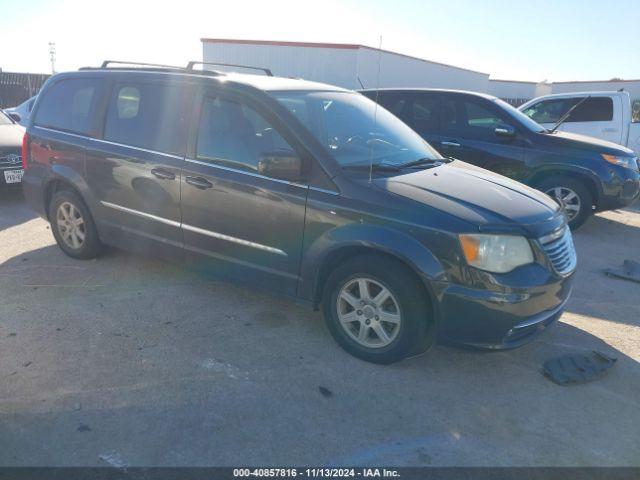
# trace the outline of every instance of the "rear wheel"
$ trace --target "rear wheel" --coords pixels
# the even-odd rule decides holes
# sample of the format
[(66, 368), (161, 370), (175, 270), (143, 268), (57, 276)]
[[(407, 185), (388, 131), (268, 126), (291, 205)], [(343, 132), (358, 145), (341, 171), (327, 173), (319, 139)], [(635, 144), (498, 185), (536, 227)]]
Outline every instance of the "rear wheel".
[(565, 177), (553, 177), (542, 182), (537, 188), (542, 191), (554, 199), (563, 209), (567, 217), (568, 223), (571, 229), (576, 229), (582, 225), (590, 216), (593, 212), (593, 197), (590, 191), (582, 182)]
[(103, 249), (103, 245), (100, 241), (93, 219), (88, 209), (80, 197), (74, 192), (67, 190), (60, 190), (53, 195), (49, 207), (49, 217), (53, 234), (60, 248), (70, 257), (80, 259), (90, 259), (99, 255)]
[(362, 255), (339, 266), (327, 279), (323, 300), (323, 311), (327, 325), (334, 339), (350, 354), (371, 362), (387, 364), (424, 351), (433, 344), (433, 332), (430, 305), (425, 291), (413, 273), (398, 261), (379, 255)]

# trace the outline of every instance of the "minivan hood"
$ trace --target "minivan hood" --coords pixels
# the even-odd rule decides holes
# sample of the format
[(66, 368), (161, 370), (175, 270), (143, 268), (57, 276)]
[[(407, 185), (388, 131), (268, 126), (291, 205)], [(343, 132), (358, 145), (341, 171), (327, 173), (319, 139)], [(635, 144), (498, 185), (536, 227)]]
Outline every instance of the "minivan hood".
[(557, 131), (552, 134), (548, 134), (542, 133), (549, 141), (555, 144), (600, 153), (607, 153), (616, 155), (634, 155), (633, 151), (618, 144), (593, 137), (567, 132)]
[(532, 235), (544, 234), (564, 224), (564, 216), (555, 202), (547, 195), (505, 177), (461, 161), (456, 160), (439, 167), (393, 177), (375, 179), (374, 184), (388, 191), (411, 199), (448, 213), (476, 225), (480, 231), (518, 231)]
[(19, 125), (15, 124), (11, 124), (7, 125), (0, 125), (0, 148), (11, 147), (16, 147), (20, 148), (22, 144), (22, 140), (24, 135), (25, 129)]

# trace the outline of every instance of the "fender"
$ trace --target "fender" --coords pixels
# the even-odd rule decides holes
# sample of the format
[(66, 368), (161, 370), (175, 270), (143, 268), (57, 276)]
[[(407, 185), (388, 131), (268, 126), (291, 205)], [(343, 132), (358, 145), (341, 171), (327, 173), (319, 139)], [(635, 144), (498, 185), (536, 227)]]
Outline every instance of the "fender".
[(401, 231), (378, 225), (350, 224), (328, 230), (314, 240), (304, 253), (301, 269), (300, 297), (315, 300), (315, 295), (319, 286), (321, 268), (330, 256), (342, 249), (352, 247), (359, 247), (373, 249), (394, 256), (405, 263), (420, 277), (434, 299), (438, 295), (433, 289), (436, 283), (444, 281), (446, 276), (443, 266), (428, 248), (413, 237)]
[(535, 168), (532, 173), (527, 179), (527, 184), (531, 184), (533, 178), (537, 178), (542, 174), (549, 171), (575, 173), (581, 174), (587, 176), (593, 183), (596, 187), (599, 196), (603, 195), (601, 180), (597, 173), (593, 170), (587, 167), (563, 163), (556, 163), (546, 164), (546, 163), (536, 167)]
[[(61, 181), (69, 184), (75, 188), (80, 194), (93, 216), (97, 205), (96, 200), (91, 190), (85, 180), (75, 169), (63, 164), (53, 164), (51, 167), (51, 172), (50, 174), (44, 183), (43, 195), (47, 194), (49, 184), (54, 181)], [(46, 198), (42, 199), (46, 201)]]

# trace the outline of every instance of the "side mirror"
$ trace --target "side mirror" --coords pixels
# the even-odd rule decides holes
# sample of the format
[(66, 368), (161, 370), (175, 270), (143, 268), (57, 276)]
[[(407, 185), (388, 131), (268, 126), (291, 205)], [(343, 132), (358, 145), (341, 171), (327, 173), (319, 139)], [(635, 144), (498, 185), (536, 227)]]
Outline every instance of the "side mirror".
[(515, 137), (516, 133), (516, 132), (515, 128), (509, 125), (505, 124), (500, 124), (495, 127), (494, 131), (495, 135), (500, 137), (507, 138), (511, 138)]
[(22, 119), (20, 115), (19, 114), (14, 112), (7, 113), (11, 119), (18, 123), (20, 123)]
[(262, 154), (258, 163), (258, 172), (263, 175), (282, 180), (293, 181), (293, 182), (302, 180), (303, 175), (302, 160), (294, 151), (282, 149), (269, 151)]

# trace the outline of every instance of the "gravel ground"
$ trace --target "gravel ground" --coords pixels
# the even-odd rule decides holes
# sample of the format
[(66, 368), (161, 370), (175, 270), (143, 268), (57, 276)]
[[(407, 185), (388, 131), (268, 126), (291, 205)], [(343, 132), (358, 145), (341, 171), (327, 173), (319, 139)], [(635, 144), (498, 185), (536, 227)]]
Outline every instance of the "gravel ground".
[[(640, 284), (609, 278), (602, 273), (603, 268), (619, 266), (625, 258), (640, 261), (640, 211), (632, 209), (599, 214), (575, 235), (579, 261), (574, 293), (560, 322), (532, 343), (514, 351), (487, 353), (436, 346), (425, 355), (390, 366), (371, 365), (347, 355), (332, 341), (319, 314), (251, 290), (205, 278), (182, 267), (113, 250), (97, 261), (70, 260), (56, 247), (47, 223), (28, 210), (19, 190), (0, 193), (0, 466), (34, 466), (331, 465), (390, 465), (527, 466), (640, 465), (640, 308), (638, 302)], [(552, 356), (595, 349), (619, 358), (610, 374), (592, 383), (568, 387), (556, 386), (540, 374), (542, 363)]]

